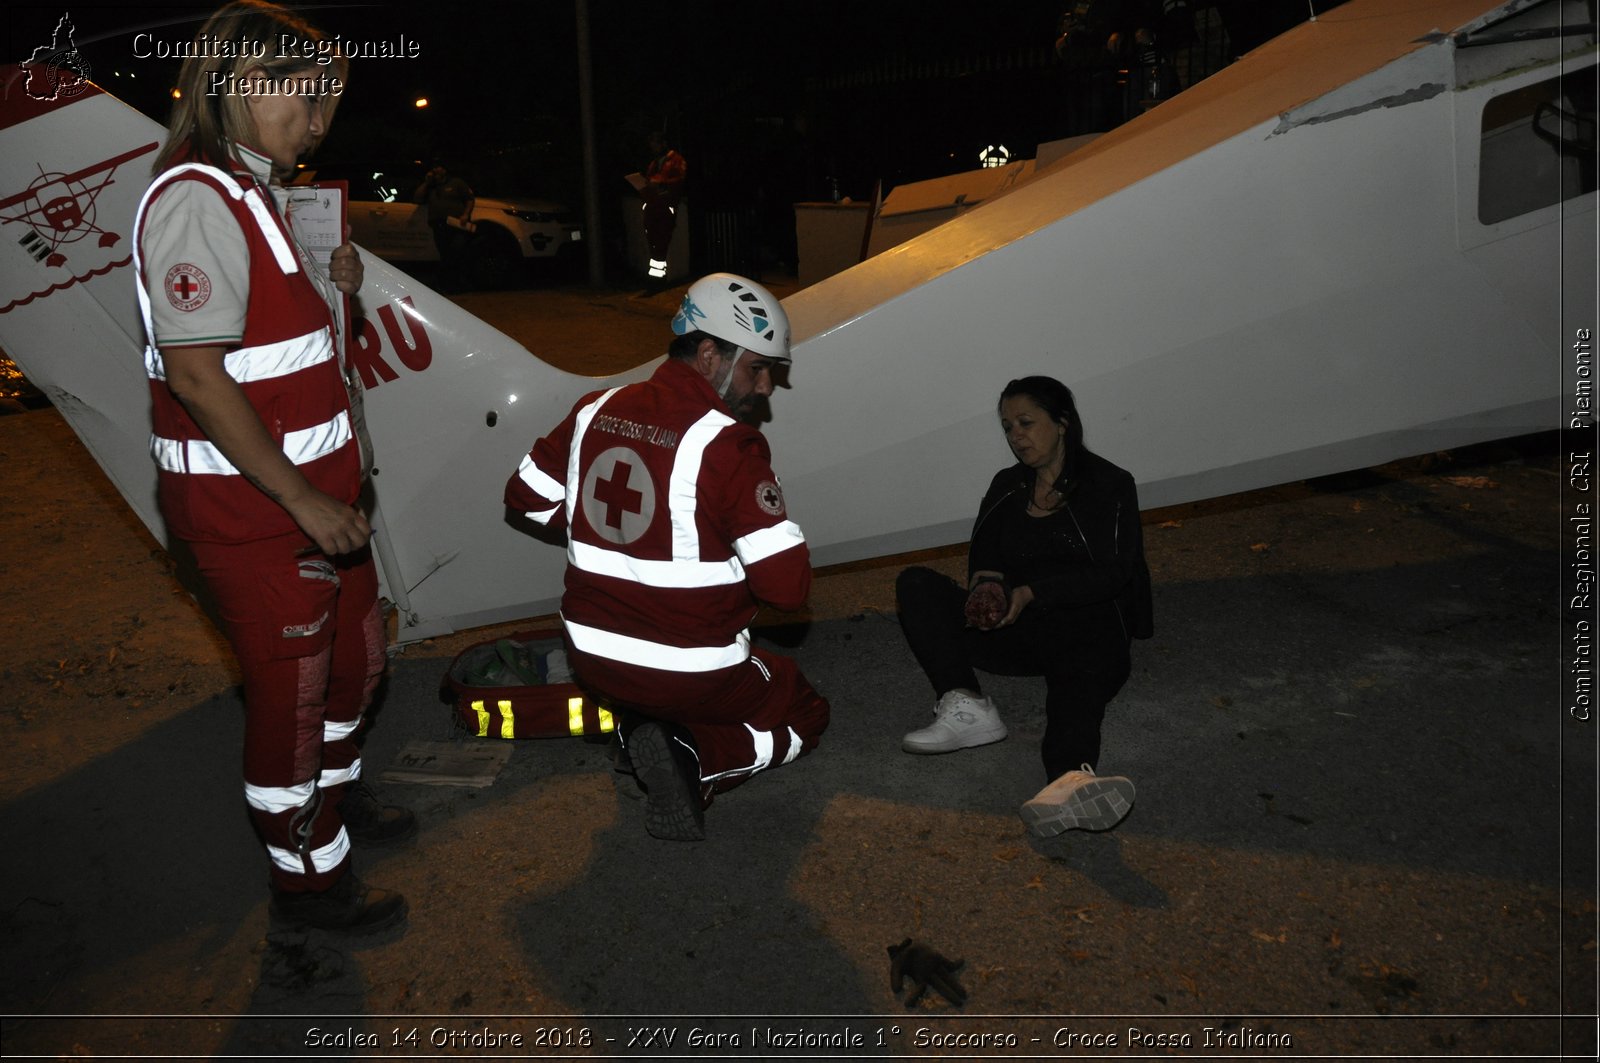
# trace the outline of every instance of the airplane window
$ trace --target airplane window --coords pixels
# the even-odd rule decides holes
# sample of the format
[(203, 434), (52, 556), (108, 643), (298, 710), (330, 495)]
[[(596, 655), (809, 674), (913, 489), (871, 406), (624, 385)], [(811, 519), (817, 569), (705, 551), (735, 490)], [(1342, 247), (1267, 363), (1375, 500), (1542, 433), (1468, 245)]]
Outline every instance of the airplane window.
[(1482, 116), (1478, 213), (1480, 222), (1488, 226), (1596, 190), (1596, 69), (1594, 65), (1512, 91), (1488, 101)]

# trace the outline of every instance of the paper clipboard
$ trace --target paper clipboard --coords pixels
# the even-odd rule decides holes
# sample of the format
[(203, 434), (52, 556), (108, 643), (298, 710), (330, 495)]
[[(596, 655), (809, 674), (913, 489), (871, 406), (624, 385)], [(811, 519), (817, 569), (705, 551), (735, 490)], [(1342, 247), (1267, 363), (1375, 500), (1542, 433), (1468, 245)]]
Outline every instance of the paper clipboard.
[[(348, 224), (347, 212), (348, 186), (346, 181), (328, 181), (312, 184), (284, 187), (284, 214), (298, 242), (314, 261), (329, 289), (333, 290), (329, 272), (332, 252), (344, 242)], [(342, 353), (349, 341), (349, 297), (339, 292), (331, 308), (334, 312)]]
[(330, 293), (330, 305), (335, 321), (335, 344), (350, 401), (352, 428), (360, 446), (363, 477), (371, 474), (373, 451), (364, 416), (364, 389), (353, 369), (354, 360), (350, 357), (354, 336), (350, 328), (350, 296), (334, 287), (329, 273), (332, 253), (346, 241), (348, 226), (348, 182), (331, 180), (312, 184), (288, 186), (282, 189), (284, 214), (296, 239), (321, 274), (324, 290)]

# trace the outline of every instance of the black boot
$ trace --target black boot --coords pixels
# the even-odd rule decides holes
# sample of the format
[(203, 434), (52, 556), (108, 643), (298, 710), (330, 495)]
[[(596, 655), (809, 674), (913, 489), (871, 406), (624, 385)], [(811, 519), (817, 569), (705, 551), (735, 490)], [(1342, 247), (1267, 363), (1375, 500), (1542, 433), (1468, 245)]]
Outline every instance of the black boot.
[(644, 791), (639, 781), (634, 767), (626, 749), (617, 735), (613, 734), (609, 751), (612, 764), (611, 778), (615, 790), (619, 795), (631, 800), (638, 800), (644, 797)]
[(704, 806), (701, 799), (698, 773), (692, 762), (693, 756), (670, 736), (666, 725), (651, 720), (634, 728), (627, 735), (627, 751), (645, 795), (645, 815), (647, 831), (654, 837), (668, 840), (695, 841), (704, 839)]

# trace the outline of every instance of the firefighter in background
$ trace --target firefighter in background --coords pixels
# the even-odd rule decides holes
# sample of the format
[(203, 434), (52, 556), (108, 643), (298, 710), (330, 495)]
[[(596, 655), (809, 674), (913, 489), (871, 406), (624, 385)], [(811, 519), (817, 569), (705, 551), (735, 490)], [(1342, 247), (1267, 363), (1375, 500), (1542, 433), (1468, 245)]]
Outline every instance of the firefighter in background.
[(648, 381), (583, 396), (561, 424), (537, 442), (505, 489), (506, 507), (568, 535), (568, 563), (561, 612), (571, 665), (581, 686), (617, 713), (623, 749), (645, 794), (645, 828), (658, 839), (697, 840), (704, 837), (703, 811), (713, 793), (736, 785), (758, 771), (790, 762), (816, 746), (829, 718), (829, 707), (789, 659), (751, 646), (748, 626), (761, 604), (792, 611), (805, 603), (812, 578), (804, 534), (789, 517), (760, 423), (776, 365), (789, 361), (789, 324), (781, 304), (761, 285), (729, 274), (712, 274), (691, 285), (674, 320), (669, 356)]
[(667, 258), (676, 224), (676, 208), (683, 198), (687, 164), (682, 154), (669, 146), (663, 133), (656, 131), (649, 135), (648, 142), (651, 158), (644, 171), (646, 184), (641, 193), (643, 199), (644, 227), (649, 258), (647, 273), (652, 282), (660, 282), (666, 278), (668, 266)]
[[(135, 219), (134, 260), (148, 345), (145, 358), (153, 414), (152, 455), (158, 465), (158, 500), (169, 531), (190, 549), (215, 601), (242, 674), (245, 706), (243, 774), (246, 803), (269, 856), (274, 918), (295, 926), (361, 934), (403, 922), (407, 905), (399, 893), (367, 887), (351, 870), (351, 843), (393, 843), (416, 833), (411, 812), (381, 803), (363, 784), (357, 733), (385, 666), (386, 637), (369, 543), (372, 528), (358, 506), (364, 463), (336, 339), (334, 301), (359, 289), (364, 274), (358, 254), (348, 242), (333, 251), (327, 278), (300, 245), (274, 197), (276, 184), (325, 133), (337, 96), (316, 94), (317, 59), (278, 53), (279, 40), (317, 41), (322, 36), (283, 7), (243, 0), (214, 14), (196, 40), (239, 42), (223, 55), (199, 48), (181, 67), (170, 131)], [(252, 93), (207, 96), (207, 85), (217, 76), (259, 87)], [(346, 63), (338, 57), (330, 72), (343, 80)], [(206, 859), (204, 842), (189, 843), (197, 859)]]

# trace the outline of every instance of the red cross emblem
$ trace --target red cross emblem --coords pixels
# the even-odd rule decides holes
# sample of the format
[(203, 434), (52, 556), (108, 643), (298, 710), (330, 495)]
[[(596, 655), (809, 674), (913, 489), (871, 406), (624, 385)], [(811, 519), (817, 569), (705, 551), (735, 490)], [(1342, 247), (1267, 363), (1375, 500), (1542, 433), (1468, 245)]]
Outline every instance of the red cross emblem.
[(756, 500), (761, 509), (772, 516), (782, 515), (784, 511), (784, 504), (781, 490), (776, 483), (769, 481), (762, 481), (756, 488)]
[(632, 543), (647, 531), (655, 517), (657, 501), (656, 490), (644, 460), (628, 447), (612, 447), (597, 455), (586, 470), (581, 495), (581, 504), (589, 525), (602, 540), (622, 546)]
[(211, 293), (211, 284), (206, 274), (196, 266), (186, 263), (178, 263), (166, 273), (165, 289), (169, 302), (179, 311), (190, 312), (205, 304)]
[(594, 494), (597, 501), (603, 504), (606, 511), (604, 520), (607, 526), (620, 530), (622, 526), (622, 513), (641, 513), (643, 497), (642, 492), (628, 488), (628, 482), (632, 473), (632, 466), (620, 461), (613, 466), (611, 478), (596, 481)]

